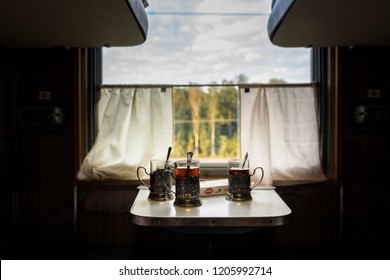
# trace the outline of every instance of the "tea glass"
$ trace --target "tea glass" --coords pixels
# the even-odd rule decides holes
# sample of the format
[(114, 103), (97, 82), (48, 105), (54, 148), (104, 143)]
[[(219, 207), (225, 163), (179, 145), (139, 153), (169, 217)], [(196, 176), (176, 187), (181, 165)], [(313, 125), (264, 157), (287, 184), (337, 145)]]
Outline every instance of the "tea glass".
[[(165, 201), (173, 199), (172, 190), (172, 171), (173, 165), (171, 161), (163, 159), (150, 159), (150, 174), (147, 172), (145, 167), (141, 166), (137, 168), (137, 175), (138, 179), (141, 183), (143, 185), (148, 187), (150, 191), (148, 198), (149, 200)], [(150, 176), (150, 185), (146, 184), (140, 177), (140, 169), (143, 169), (146, 174)]]
[(175, 162), (175, 198), (174, 205), (188, 207), (193, 207), (202, 205), (202, 201), (200, 199), (200, 163), (198, 159), (194, 159), (190, 161), (184, 160), (180, 160)]
[[(252, 189), (260, 184), (263, 179), (264, 175), (264, 170), (260, 167), (255, 168), (252, 174), (250, 174), (250, 170), (249, 159), (232, 159), (228, 160), (228, 191), (226, 197), (227, 200), (234, 201), (244, 201), (252, 199), (251, 192)], [(260, 169), (262, 173), (261, 177), (258, 182), (251, 186), (251, 177), (255, 174), (258, 169)]]

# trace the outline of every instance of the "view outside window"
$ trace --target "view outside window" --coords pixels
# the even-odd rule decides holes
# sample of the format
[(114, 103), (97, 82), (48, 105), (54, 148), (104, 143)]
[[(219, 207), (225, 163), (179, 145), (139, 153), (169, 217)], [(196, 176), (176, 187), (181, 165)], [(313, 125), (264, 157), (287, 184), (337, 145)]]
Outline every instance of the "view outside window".
[(239, 136), (239, 102), (237, 85), (241, 83), (251, 84), (284, 82), (285, 83), (310, 83), (310, 49), (300, 48), (281, 48), (271, 44), (267, 32), (267, 23), (271, 8), (271, 0), (248, 0), (244, 1), (228, 0), (148, 0), (149, 6), (145, 9), (148, 15), (149, 25), (147, 40), (141, 46), (103, 48), (103, 83), (107, 85), (172, 85), (174, 90), (174, 101), (175, 127), (172, 157), (185, 157), (186, 152), (192, 151), (196, 157), (213, 159), (228, 158), (239, 156), (240, 141)]
[(231, 158), (238, 157), (239, 149), (239, 138), (238, 127), (239, 123), (238, 100), (238, 88), (231, 85), (229, 86), (220, 86), (198, 87), (192, 86), (186, 87), (174, 88), (174, 121), (175, 127), (174, 148), (172, 154), (173, 157), (183, 157), (189, 151), (193, 151), (195, 157), (200, 158)]

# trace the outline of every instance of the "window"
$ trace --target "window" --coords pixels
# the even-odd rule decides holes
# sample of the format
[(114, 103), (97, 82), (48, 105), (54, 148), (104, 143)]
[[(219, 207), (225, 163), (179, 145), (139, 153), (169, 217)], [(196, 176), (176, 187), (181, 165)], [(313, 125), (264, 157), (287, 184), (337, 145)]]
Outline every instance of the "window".
[[(172, 156), (177, 157), (185, 157), (185, 153), (192, 148), (195, 153), (205, 161), (215, 159), (221, 163), (227, 158), (238, 157), (244, 152), (239, 149), (242, 145), (240, 137), (242, 131), (240, 125), (241, 118), (240, 99), (241, 91), (251, 86), (284, 85), (288, 88), (292, 84), (310, 84), (310, 49), (284, 49), (271, 45), (266, 33), (266, 24), (272, 1), (247, 1), (243, 3), (235, 1), (217, 1), (149, 1), (150, 5), (147, 10), (149, 15), (150, 28), (147, 41), (143, 45), (129, 48), (103, 48), (103, 88), (115, 87), (136, 92), (142, 88), (157, 89), (160, 93), (168, 88), (168, 92), (172, 92), (174, 119), (172, 130), (172, 141), (175, 145)], [(144, 151), (145, 158), (151, 156)], [(119, 169), (126, 168), (118, 164)], [(167, 147), (160, 147), (165, 151)]]
[(223, 159), (239, 157), (240, 152), (239, 137), (239, 102), (238, 87), (234, 85), (228, 85), (218, 86), (210, 85), (206, 86), (173, 87), (174, 111), (174, 148), (172, 152), (172, 156), (178, 158), (183, 158), (188, 151), (192, 151), (195, 157), (200, 158), (204, 161), (220, 161)]
[(144, 44), (131, 47), (103, 48), (103, 84), (173, 84), (180, 85), (222, 83), (229, 81), (236, 83), (269, 83), (275, 81), (283, 81), (287, 83), (311, 83), (310, 70), (310, 49), (300, 48), (281, 48), (271, 44), (266, 30), (268, 18), (271, 11), (271, 0), (248, 0), (244, 1), (228, 0), (165, 0), (161, 1), (151, 0), (146, 10), (149, 21), (149, 29), (147, 39)]
[[(233, 0), (177, 1), (166, 0), (164, 1), (148, 1), (150, 5), (146, 9), (149, 20), (148, 38), (143, 45), (126, 48), (103, 48), (103, 85), (178, 85), (173, 88), (175, 107), (175, 134), (174, 139), (176, 148), (172, 154), (177, 157), (184, 157), (187, 149), (194, 149), (196, 155), (205, 158), (227, 158), (240, 153), (239, 146), (238, 122), (232, 120), (238, 116), (238, 85), (256, 83), (310, 83), (310, 49), (288, 49), (277, 47), (271, 44), (266, 31), (267, 22), (271, 9), (272, 0), (262, 1), (257, 0), (238, 2)], [(195, 107), (187, 97), (197, 97), (199, 92), (199, 100), (192, 98), (192, 102), (199, 102), (199, 118), (188, 119), (194, 112)], [(196, 124), (202, 132), (194, 133), (194, 139), (188, 137), (189, 129)], [(212, 98), (216, 99), (217, 104), (209, 103)], [(217, 106), (214, 111), (210, 106)], [(190, 95), (185, 94), (191, 91)]]
[[(97, 121), (98, 133), (95, 144), (86, 156), (79, 172), (79, 179), (136, 179), (136, 171), (139, 166), (147, 166), (151, 158), (164, 158), (168, 149), (173, 143), (173, 133), (174, 111), (183, 111), (179, 120), (179, 128), (175, 134), (176, 141), (183, 141), (185, 147), (193, 148), (194, 155), (198, 156), (211, 145), (201, 147), (200, 136), (209, 130), (211, 136), (215, 128), (211, 129), (215, 117), (205, 114), (209, 119), (201, 125), (201, 98), (210, 97), (212, 90), (207, 93), (200, 91), (198, 87), (192, 87), (186, 92), (181, 90), (177, 104), (172, 101), (173, 87), (161, 86), (148, 87), (142, 86), (103, 86), (99, 100)], [(250, 154), (255, 167), (264, 167), (265, 173), (263, 182), (271, 185), (277, 181), (287, 182), (324, 180), (320, 158), (318, 125), (317, 98), (315, 86), (310, 84), (296, 85), (256, 85), (239, 87), (239, 113), (221, 121), (229, 128), (240, 126), (239, 134), (231, 130), (231, 137), (223, 137), (225, 144), (231, 142), (236, 146), (235, 134), (240, 136), (240, 145), (246, 153)], [(191, 117), (188, 123), (185, 118), (187, 114)], [(228, 92), (224, 92), (223, 97), (229, 97)], [(209, 104), (213, 103), (212, 99), (207, 99)], [(234, 89), (231, 96), (236, 97)], [(222, 106), (224, 110), (230, 106)], [(190, 103), (190, 113), (187, 108)], [(205, 112), (218, 112), (211, 110)], [(214, 108), (218, 106), (208, 105)], [(183, 149), (184, 153), (189, 150)], [(236, 156), (227, 155), (231, 158)]]

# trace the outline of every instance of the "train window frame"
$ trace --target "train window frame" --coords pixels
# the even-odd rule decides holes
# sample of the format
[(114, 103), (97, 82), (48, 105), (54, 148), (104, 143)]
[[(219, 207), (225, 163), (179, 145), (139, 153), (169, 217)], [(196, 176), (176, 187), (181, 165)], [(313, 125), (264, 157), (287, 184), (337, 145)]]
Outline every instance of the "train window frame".
[[(337, 65), (337, 48), (311, 48), (311, 80), (318, 85), (319, 99), (320, 136), (321, 160), (327, 180), (338, 180), (340, 172), (338, 164), (339, 160), (339, 146), (337, 142), (338, 121), (337, 114), (338, 108), (336, 103), (337, 89), (337, 74), (332, 71)], [(79, 109), (81, 109), (84, 121), (80, 123), (78, 134), (80, 141), (77, 143), (78, 147), (78, 161), (75, 166), (76, 172), (81, 165), (84, 158), (93, 145), (96, 135), (96, 117), (95, 105), (97, 101), (99, 93), (99, 89), (102, 85), (102, 48), (86, 48), (83, 55), (84, 61), (84, 96), (80, 100), (79, 105)], [(212, 171), (211, 175), (221, 176), (225, 167), (225, 162), (211, 162), (207, 165)]]

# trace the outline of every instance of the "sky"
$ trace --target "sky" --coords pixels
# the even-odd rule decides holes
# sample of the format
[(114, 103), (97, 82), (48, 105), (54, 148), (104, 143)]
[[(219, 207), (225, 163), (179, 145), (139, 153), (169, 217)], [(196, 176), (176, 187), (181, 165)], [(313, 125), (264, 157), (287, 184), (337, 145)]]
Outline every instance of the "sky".
[(149, 25), (146, 41), (141, 45), (129, 47), (112, 47), (103, 49), (103, 84), (199, 84), (220, 83), (224, 80), (234, 80), (241, 74), (245, 75), (250, 83), (267, 83), (272, 79), (281, 79), (289, 83), (303, 83), (310, 82), (310, 50), (305, 48), (283, 48), (272, 45), (269, 39), (267, 31), (267, 23), (271, 8), (271, 0), (247, 0), (243, 1), (231, 0), (148, 0), (149, 5), (146, 9)]

